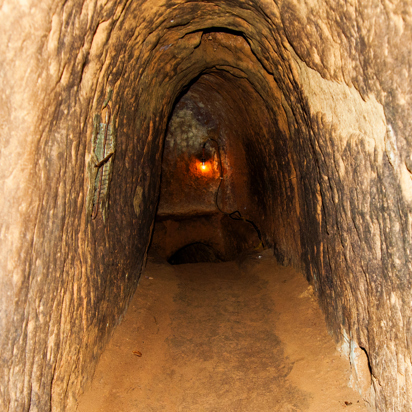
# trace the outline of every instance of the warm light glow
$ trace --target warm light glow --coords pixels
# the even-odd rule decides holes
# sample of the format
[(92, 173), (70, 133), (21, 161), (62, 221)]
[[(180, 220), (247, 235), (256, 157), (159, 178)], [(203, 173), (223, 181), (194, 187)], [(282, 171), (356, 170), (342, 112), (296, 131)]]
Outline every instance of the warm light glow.
[(212, 172), (212, 165), (210, 161), (197, 161), (196, 164), (197, 170), (204, 175), (204, 174), (208, 174)]

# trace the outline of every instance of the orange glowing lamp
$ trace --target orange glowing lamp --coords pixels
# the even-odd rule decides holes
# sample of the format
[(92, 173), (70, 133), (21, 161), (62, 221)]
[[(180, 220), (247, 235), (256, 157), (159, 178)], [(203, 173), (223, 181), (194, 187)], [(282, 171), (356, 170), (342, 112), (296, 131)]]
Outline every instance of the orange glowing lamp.
[(207, 164), (206, 166), (205, 149), (205, 143), (202, 148), (202, 156), (200, 168), (202, 172), (206, 172), (208, 169)]
[(211, 172), (212, 168), (210, 162), (207, 161), (203, 159), (199, 162), (198, 160), (197, 162), (197, 164), (198, 172), (199, 170), (202, 174), (206, 174)]

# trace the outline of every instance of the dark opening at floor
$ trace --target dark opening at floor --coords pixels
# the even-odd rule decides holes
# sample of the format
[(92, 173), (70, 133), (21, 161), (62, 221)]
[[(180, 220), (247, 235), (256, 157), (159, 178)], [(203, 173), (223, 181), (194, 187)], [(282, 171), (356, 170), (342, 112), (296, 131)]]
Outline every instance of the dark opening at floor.
[(219, 257), (219, 253), (215, 249), (210, 246), (200, 242), (196, 242), (185, 246), (181, 248), (176, 252), (168, 259), (168, 263), (173, 265), (177, 265), (191, 263), (196, 263), (205, 262), (216, 263), (224, 261)]

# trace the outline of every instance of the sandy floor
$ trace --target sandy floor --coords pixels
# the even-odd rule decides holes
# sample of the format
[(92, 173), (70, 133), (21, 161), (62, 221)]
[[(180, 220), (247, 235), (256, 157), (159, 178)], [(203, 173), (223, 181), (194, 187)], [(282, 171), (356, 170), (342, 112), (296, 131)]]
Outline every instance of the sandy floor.
[(173, 266), (150, 261), (127, 313), (101, 358), (91, 386), (79, 400), (78, 412), (168, 411), (212, 412), (233, 411), (239, 412), (290, 411), (331, 412), (338, 411), (367, 411), (358, 394), (347, 386), (349, 378), (349, 364), (339, 356), (332, 340), (326, 330), (324, 319), (303, 277), (290, 268), (279, 267), (269, 252), (246, 257), (241, 263), (197, 264)]

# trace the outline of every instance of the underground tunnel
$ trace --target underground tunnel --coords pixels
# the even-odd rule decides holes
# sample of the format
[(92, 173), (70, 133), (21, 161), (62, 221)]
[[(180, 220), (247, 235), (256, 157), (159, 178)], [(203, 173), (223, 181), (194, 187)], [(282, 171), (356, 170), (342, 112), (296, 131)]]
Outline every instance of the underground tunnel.
[[(244, 78), (240, 78), (224, 71), (217, 70), (200, 76), (178, 100), (172, 113), (166, 135), (163, 157), (159, 202), (151, 246), (160, 256), (172, 262), (229, 261), (244, 251), (258, 249), (263, 241), (260, 229), (254, 221), (265, 224), (267, 202), (259, 195), (269, 191), (272, 184), (265, 169), (270, 167), (269, 160), (275, 157), (275, 147), (270, 142), (281, 136), (281, 132), (277, 127), (276, 117), (269, 123), (269, 113), (263, 100)], [(204, 42), (222, 38), (234, 43), (241, 41), (236, 34), (209, 32), (203, 34)], [(272, 132), (268, 127), (270, 123), (275, 125)], [(250, 157), (245, 153), (254, 153)]]
[(412, 184), (411, 129), (411, 59), (412, 9), (408, 2), (373, 1), (364, 3), (321, 0), (171, 1), (81, 0), (34, 2), (5, 0), (0, 2), (1, 98), (0, 180), (2, 190), (0, 226), (2, 245), (0, 253), (0, 342), (1, 356), (0, 409), (6, 411), (75, 411), (80, 394), (89, 386), (99, 359), (122, 319), (142, 279), (149, 252), (170, 263), (217, 262), (225, 266), (240, 256), (261, 251), (275, 258), (278, 265), (298, 271), (307, 280), (322, 311), (328, 331), (350, 366), (350, 383), (372, 411), (412, 411), (411, 332), (411, 221)]

